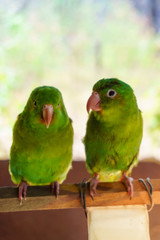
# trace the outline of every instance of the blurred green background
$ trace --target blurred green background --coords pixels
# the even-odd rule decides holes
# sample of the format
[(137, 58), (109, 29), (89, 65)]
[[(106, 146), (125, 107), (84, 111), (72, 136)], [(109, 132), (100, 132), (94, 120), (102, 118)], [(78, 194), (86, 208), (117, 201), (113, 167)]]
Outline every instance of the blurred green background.
[[(85, 133), (85, 128), (87, 119), (86, 104), (87, 100), (91, 93), (93, 84), (98, 80), (105, 77), (116, 77), (130, 84), (133, 88), (135, 92), (139, 106), (143, 113), (144, 123), (144, 135), (140, 153), (140, 159), (151, 157), (160, 158), (160, 82), (159, 78), (160, 72), (160, 52), (159, 21), (160, 15), (157, 11), (158, 20), (155, 20), (155, 11), (159, 9), (154, 5), (156, 1), (143, 1), (125, 0), (53, 0), (26, 0), (1, 0), (0, 5), (0, 159), (5, 159), (9, 158), (9, 152), (12, 141), (12, 128), (18, 114), (22, 111), (31, 91), (36, 87), (42, 85), (49, 85), (57, 87), (62, 93), (66, 107), (70, 116), (73, 120), (75, 135), (74, 146), (73, 151), (74, 155), (74, 159), (81, 159), (85, 158), (82, 140)], [(147, 2), (153, 3), (154, 8), (148, 8)]]

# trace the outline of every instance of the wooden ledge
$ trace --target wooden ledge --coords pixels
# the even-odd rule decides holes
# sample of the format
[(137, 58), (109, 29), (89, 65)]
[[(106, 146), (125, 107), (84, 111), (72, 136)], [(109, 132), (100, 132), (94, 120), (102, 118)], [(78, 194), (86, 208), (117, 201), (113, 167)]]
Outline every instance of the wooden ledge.
[[(18, 187), (0, 187), (0, 212), (11, 212), (24, 211), (43, 210), (62, 209), (77, 208), (81, 208), (80, 200), (79, 195), (79, 184), (62, 184), (60, 187), (60, 194), (57, 200), (54, 195), (52, 195), (50, 190), (50, 186), (29, 186), (27, 190), (27, 201), (23, 200), (23, 204), (21, 205), (19, 204), (18, 195)], [(145, 204), (150, 205), (150, 199), (148, 194), (143, 184), (137, 180), (133, 181), (134, 191), (134, 197), (130, 200), (124, 186), (121, 182), (103, 183), (98, 183), (97, 194), (96, 194), (93, 202), (89, 195), (87, 191), (86, 195), (86, 207), (92, 207), (124, 205), (138, 205)], [(152, 196), (154, 204), (160, 204), (160, 179), (153, 179), (149, 181), (151, 181), (153, 188), (153, 194)]]

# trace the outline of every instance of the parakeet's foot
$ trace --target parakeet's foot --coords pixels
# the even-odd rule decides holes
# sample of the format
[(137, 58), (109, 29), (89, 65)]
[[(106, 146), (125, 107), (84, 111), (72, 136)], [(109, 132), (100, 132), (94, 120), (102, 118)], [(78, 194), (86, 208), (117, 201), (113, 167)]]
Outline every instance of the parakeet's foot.
[(57, 199), (59, 194), (60, 188), (59, 183), (57, 180), (55, 183), (54, 181), (51, 185), (53, 194), (54, 192), (55, 195)]
[(86, 202), (86, 193), (88, 186), (88, 181), (85, 181), (85, 177), (80, 184), (79, 182), (79, 193), (80, 197), (81, 205), (84, 210), (85, 216), (87, 217)]
[(93, 200), (94, 200), (94, 196), (96, 193), (96, 189), (99, 181), (98, 178), (99, 180), (99, 175), (96, 173), (95, 173), (93, 178), (91, 179), (90, 184), (90, 195)]
[(123, 173), (121, 180), (122, 182), (125, 186), (128, 192), (130, 199), (132, 199), (133, 195), (133, 185), (132, 181), (133, 183), (133, 178), (131, 177), (126, 176), (126, 173)]
[(149, 195), (151, 203), (150, 208), (148, 210), (149, 213), (153, 208), (154, 205), (152, 197), (153, 189), (153, 187), (150, 181), (150, 178), (147, 178), (146, 180), (149, 186), (149, 189), (148, 187), (144, 180), (145, 179), (139, 178), (139, 181), (143, 183)]
[(23, 196), (26, 201), (26, 197), (27, 189), (28, 185), (27, 182), (23, 181), (19, 184), (19, 197), (20, 205), (22, 205), (23, 198)]

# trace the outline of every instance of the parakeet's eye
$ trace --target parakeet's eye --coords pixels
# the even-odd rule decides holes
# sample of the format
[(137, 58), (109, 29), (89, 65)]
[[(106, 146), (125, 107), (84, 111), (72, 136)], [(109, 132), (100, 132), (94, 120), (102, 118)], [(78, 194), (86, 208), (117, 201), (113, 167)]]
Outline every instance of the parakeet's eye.
[(111, 89), (109, 89), (107, 93), (107, 96), (111, 98), (114, 98), (117, 94), (117, 92), (115, 90)]
[(34, 101), (34, 106), (37, 107), (37, 103), (38, 102)]
[(57, 106), (58, 109), (60, 106), (60, 102)]

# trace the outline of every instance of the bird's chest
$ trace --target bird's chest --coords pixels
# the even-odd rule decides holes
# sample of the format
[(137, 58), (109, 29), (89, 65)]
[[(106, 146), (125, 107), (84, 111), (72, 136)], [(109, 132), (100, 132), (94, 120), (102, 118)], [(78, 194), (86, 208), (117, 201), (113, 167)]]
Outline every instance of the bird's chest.
[(103, 134), (96, 135), (96, 140), (94, 140), (92, 151), (93, 155), (92, 159), (96, 159), (94, 160), (97, 165), (101, 165), (102, 167), (106, 167), (105, 166), (109, 169), (122, 169), (124, 165), (128, 164), (127, 162), (131, 161), (132, 156), (130, 156), (129, 144), (130, 140), (129, 137), (114, 131), (114, 132), (110, 130), (111, 131), (104, 131)]
[(64, 147), (61, 141), (61, 137), (58, 137), (53, 134), (54, 135), (48, 135), (38, 136), (30, 135), (26, 138), (20, 139), (21, 143), (20, 145), (19, 143), (20, 151), (20, 152), (25, 154), (27, 156), (28, 160), (28, 161), (36, 156), (36, 159), (41, 159), (53, 158), (54, 156), (58, 156), (58, 153), (63, 152)]

